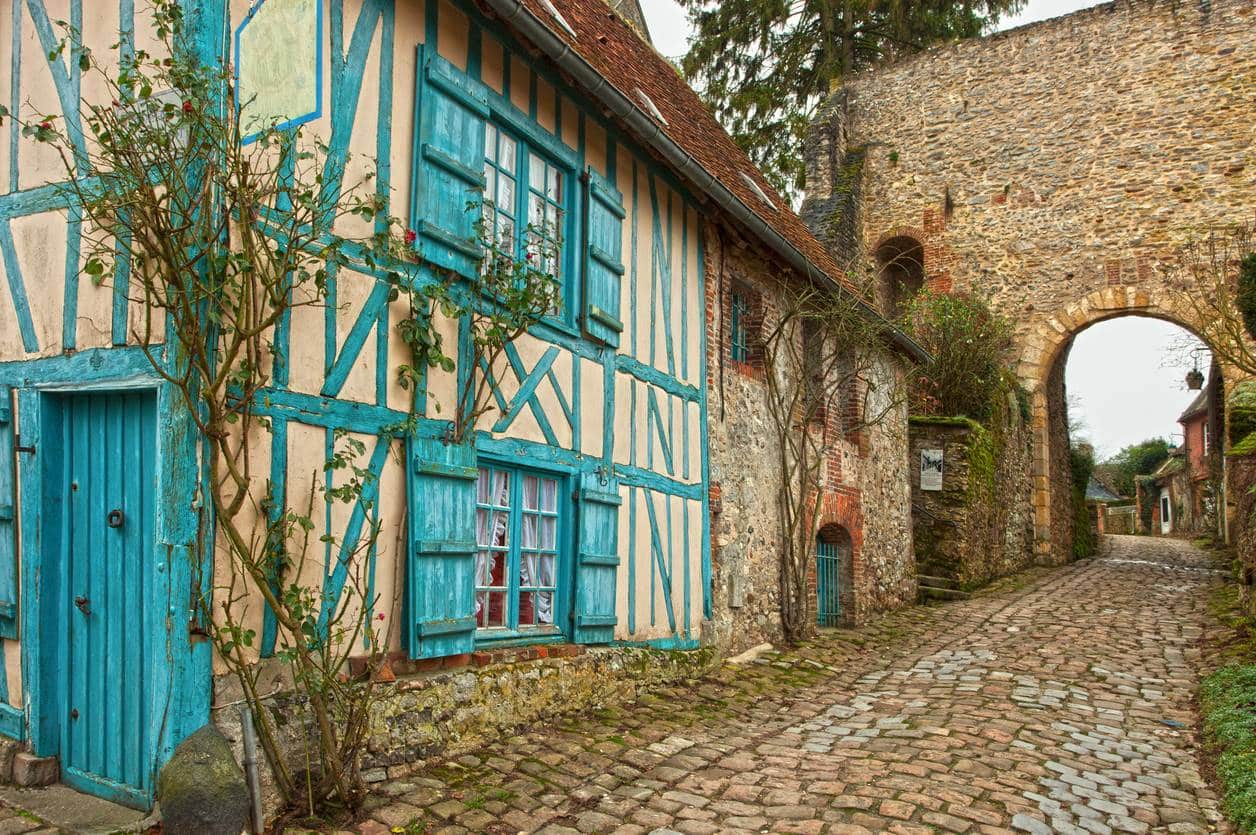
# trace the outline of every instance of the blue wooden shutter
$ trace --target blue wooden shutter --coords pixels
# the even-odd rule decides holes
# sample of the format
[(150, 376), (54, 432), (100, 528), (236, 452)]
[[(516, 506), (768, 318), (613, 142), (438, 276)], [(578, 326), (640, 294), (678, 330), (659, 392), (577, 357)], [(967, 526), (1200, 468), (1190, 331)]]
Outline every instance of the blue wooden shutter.
[(16, 483), (14, 475), (15, 462), (13, 408), (11, 390), (8, 386), (0, 386), (0, 637), (17, 638), (17, 590)]
[(585, 173), (586, 191), (584, 319), (584, 330), (590, 337), (617, 348), (623, 327), (620, 313), (621, 281), (625, 270), (622, 261), (622, 228), (625, 212), (621, 195), (611, 182), (590, 169)]
[(470, 652), (474, 647), (475, 494), (477, 475), (474, 446), (448, 445), (438, 440), (411, 439), (408, 445), (408, 560), (406, 590), (407, 647), (411, 658), (431, 658)]
[(425, 46), (418, 47), (418, 78), (416, 100), (417, 141), (415, 147), (412, 222), (417, 235), (416, 245), (425, 260), (469, 278), (477, 277), (482, 252), (476, 230), (485, 181), (483, 173), (486, 118), (489, 114), (486, 88)]
[(617, 479), (606, 477), (599, 472), (584, 472), (581, 477), (578, 493), (579, 505), (579, 529), (573, 614), (573, 640), (580, 643), (604, 643), (613, 640), (616, 621), (616, 583), (619, 561), (617, 543), (619, 507), (621, 503)]

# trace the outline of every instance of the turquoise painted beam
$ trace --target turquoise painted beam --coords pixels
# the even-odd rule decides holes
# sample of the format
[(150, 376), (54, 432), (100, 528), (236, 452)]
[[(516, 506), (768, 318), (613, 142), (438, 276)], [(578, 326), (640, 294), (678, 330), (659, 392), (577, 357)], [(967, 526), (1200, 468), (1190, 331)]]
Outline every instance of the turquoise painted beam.
[(24, 350), (31, 354), (39, 350), (39, 341), (36, 333), (20, 264), (16, 252), (11, 229), (8, 219), (0, 219), (0, 255), (3, 259), (8, 286)]
[(320, 634), (326, 635), (330, 624), (335, 619), (347, 579), (350, 562), (359, 548), (366, 519), (377, 501), (381, 474), (394, 440), (392, 436), (384, 435), (378, 438), (367, 467), (368, 475), (365, 479), (342, 536), (334, 568), (326, 575), (323, 592), (323, 602), (319, 625)]
[[(493, 433), (501, 433), (506, 431), (517, 417), (525, 405), (532, 408), (534, 415), (539, 411), (544, 415), (544, 409), (534, 400), (536, 391), (542, 380), (549, 376), (553, 365), (559, 354), (559, 348), (552, 346), (545, 351), (531, 371), (525, 375), (521, 373), (523, 369), (521, 360), (517, 365), (512, 361), (511, 366), (521, 385), (512, 402), (492, 428)], [(542, 430), (552, 445), (557, 446), (557, 441), (547, 424), (542, 426)]]
[(378, 326), (381, 311), (388, 305), (392, 287), (383, 281), (376, 280), (373, 288), (335, 358), (327, 375), (321, 394), (328, 397), (334, 397), (340, 393), (369, 336)]
[[(653, 502), (647, 494), (645, 502), (651, 534), (651, 549), (654, 562), (661, 584), (661, 589), (665, 592), (661, 595), (664, 602), (670, 631), (677, 633), (671, 590), (671, 579), (661, 541), (657, 517)], [(653, 598), (654, 585), (652, 582), (651, 586)]]

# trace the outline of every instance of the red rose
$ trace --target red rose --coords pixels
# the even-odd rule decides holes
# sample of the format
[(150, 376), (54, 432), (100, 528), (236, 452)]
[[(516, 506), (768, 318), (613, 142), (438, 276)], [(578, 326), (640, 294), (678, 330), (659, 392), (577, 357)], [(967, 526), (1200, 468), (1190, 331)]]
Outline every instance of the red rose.
[(185, 113), (189, 113), (193, 112), (193, 104), (189, 101), (185, 101), (183, 104), (183, 110)]
[(43, 129), (51, 129), (52, 126), (50, 122), (46, 121), (40, 123), (39, 127)]
[(415, 231), (407, 229), (404, 236), (405, 243), (408, 245), (414, 244), (417, 239), (417, 235)]

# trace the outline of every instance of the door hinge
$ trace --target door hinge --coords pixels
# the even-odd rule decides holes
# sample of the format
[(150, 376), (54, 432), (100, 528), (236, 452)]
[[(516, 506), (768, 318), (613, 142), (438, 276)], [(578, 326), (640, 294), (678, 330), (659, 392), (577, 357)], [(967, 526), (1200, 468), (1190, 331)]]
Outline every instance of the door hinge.
[(36, 447), (32, 445), (28, 446), (23, 446), (21, 442), (21, 436), (19, 433), (15, 438), (15, 451), (28, 453), (34, 455), (36, 452)]

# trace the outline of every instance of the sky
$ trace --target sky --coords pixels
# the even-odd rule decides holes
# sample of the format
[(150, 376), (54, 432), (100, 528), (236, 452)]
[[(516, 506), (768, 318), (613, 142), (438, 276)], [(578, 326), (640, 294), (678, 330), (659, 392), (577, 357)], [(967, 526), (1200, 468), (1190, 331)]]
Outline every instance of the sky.
[[(1182, 347), (1189, 335), (1179, 327), (1156, 319), (1125, 317), (1094, 325), (1076, 338), (1065, 373), (1072, 421), (1081, 424), (1079, 434), (1092, 443), (1100, 460), (1127, 446), (1158, 435), (1180, 443), (1180, 427), (1175, 420), (1195, 396), (1185, 388), (1184, 376), (1194, 359)], [(689, 28), (684, 12), (674, 0), (640, 0), (656, 48), (666, 57), (677, 59), (686, 51)], [(1022, 11), (1000, 22), (1000, 30), (1062, 15), (1095, 4), (1094, 0), (1030, 0)], [(1204, 353), (1199, 367), (1207, 374), (1208, 360)]]
[[(1211, 359), (1201, 342), (1182, 328), (1165, 321), (1143, 317), (1126, 316), (1095, 324), (1077, 335), (1066, 368), (1065, 384), (1070, 403), (1070, 422), (1077, 426), (1076, 438), (1092, 442), (1098, 461), (1110, 456), (1123, 447), (1156, 437), (1163, 437), (1175, 446), (1183, 441), (1177, 418), (1199, 393), (1187, 390), (1184, 376), (1196, 363), (1206, 377)], [(1192, 355), (1191, 345), (1200, 349)]]

